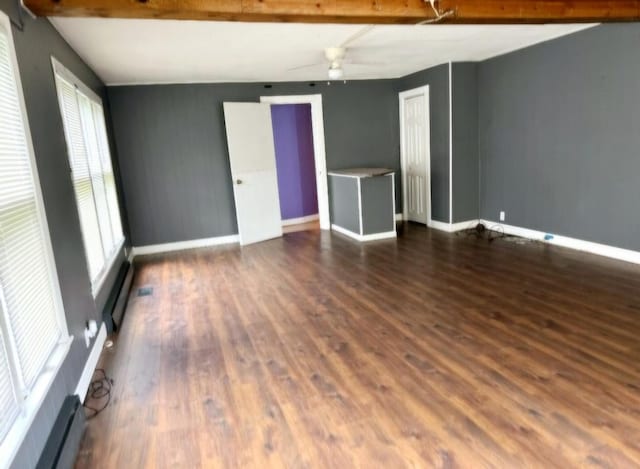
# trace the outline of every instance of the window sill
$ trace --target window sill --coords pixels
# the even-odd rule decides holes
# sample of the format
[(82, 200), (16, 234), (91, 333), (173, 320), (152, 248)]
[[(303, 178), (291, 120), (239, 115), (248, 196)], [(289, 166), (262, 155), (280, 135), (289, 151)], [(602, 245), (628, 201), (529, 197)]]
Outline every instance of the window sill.
[(116, 260), (125, 244), (125, 238), (124, 235), (116, 245), (111, 254), (105, 263), (104, 267), (95, 280), (92, 281), (92, 293), (94, 300), (99, 295), (110, 272), (114, 265)]
[(27, 434), (59, 371), (69, 351), (73, 338), (70, 336), (61, 340), (54, 349), (43, 370), (34, 385), (31, 392), (23, 404), (22, 410), (16, 419), (11, 428), (0, 445), (0, 468), (9, 467), (15, 457)]

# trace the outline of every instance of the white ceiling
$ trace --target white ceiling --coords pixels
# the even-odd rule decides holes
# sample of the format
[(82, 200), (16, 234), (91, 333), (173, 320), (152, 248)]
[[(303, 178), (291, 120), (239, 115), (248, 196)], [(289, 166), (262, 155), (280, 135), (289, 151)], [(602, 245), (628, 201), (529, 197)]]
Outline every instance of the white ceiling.
[[(346, 61), (372, 62), (376, 65), (345, 65), (345, 79), (394, 78), (450, 61), (478, 61), (583, 29), (592, 25), (436, 25), (412, 26), (379, 25), (372, 28), (360, 25), (214, 22), (196, 21), (83, 18), (51, 18), (52, 23), (69, 43), (108, 85), (125, 84), (215, 82), (262, 82), (324, 80), (328, 76), (323, 48), (340, 45), (351, 38)], [(294, 70), (289, 69), (313, 63), (322, 63), (317, 66)]]

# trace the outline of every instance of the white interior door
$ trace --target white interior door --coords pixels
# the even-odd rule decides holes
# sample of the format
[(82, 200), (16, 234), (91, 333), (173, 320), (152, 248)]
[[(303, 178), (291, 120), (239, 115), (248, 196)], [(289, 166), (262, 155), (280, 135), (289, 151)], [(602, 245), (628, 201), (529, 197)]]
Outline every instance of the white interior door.
[(403, 191), (403, 213), (406, 220), (428, 224), (431, 216), (430, 174), (429, 95), (427, 86), (400, 93), (401, 158)]
[(270, 105), (258, 103), (224, 103), (225, 122), (234, 192), (240, 244), (245, 245), (281, 236), (282, 230), (274, 146)]

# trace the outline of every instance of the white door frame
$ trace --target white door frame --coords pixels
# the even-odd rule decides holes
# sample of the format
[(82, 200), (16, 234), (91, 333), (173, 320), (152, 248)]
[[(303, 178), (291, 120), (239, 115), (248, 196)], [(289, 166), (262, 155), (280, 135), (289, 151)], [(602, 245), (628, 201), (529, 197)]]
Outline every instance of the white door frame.
[(405, 99), (422, 95), (424, 99), (424, 104), (426, 123), (425, 129), (426, 133), (425, 137), (429, 145), (427, 145), (426, 166), (426, 172), (427, 216), (427, 225), (431, 227), (432, 223), (431, 190), (431, 164), (430, 151), (431, 147), (430, 136), (430, 119), (429, 96), (429, 85), (425, 85), (414, 89), (403, 91), (399, 93), (399, 108), (400, 130), (401, 175), (402, 191), (403, 220), (408, 218), (407, 197), (406, 170), (404, 140), (405, 125), (404, 120), (404, 103)]
[(328, 191), (327, 173), (326, 164), (325, 139), (323, 119), (322, 98), (322, 94), (315, 94), (311, 95), (266, 96), (260, 96), (260, 102), (274, 104), (311, 104), (311, 113), (316, 179), (319, 219), (320, 228), (324, 230), (330, 230), (330, 221)]

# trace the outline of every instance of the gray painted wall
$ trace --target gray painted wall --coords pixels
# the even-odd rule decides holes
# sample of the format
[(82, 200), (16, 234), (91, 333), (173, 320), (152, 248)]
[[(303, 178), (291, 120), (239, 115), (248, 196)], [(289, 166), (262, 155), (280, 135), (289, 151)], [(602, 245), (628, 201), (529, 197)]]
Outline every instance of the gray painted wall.
[(478, 108), (477, 63), (452, 63), (452, 114), (453, 156), (452, 160), (453, 178), (453, 223), (478, 219), (479, 209), (479, 167), (478, 144)]
[[(474, 181), (480, 181), (480, 216), (496, 220), (499, 210), (506, 210), (508, 223), (640, 251), (640, 185), (636, 182), (640, 173), (640, 134), (637, 130), (640, 115), (640, 24), (602, 26), (477, 64), (453, 64), (454, 221), (463, 221), (474, 213)], [(310, 87), (303, 83), (274, 84), (269, 90), (258, 84), (183, 85), (110, 88), (106, 112), (112, 111), (117, 147), (111, 143), (124, 172), (123, 189), (127, 202), (133, 243), (143, 245), (236, 233), (232, 191), (221, 106), (222, 101), (256, 101), (260, 95), (323, 94), (328, 168), (335, 169), (365, 165), (389, 167), (399, 172), (398, 114), (397, 91), (430, 84), (433, 219), (448, 222), (449, 164), (449, 65), (443, 65), (393, 81), (382, 80)], [(19, 18), (14, 1), (0, 0), (0, 8), (25, 25), (13, 28), (18, 60), (68, 325), (76, 339), (16, 459), (14, 467), (33, 467), (39, 455), (65, 395), (73, 392), (89, 352), (81, 340), (85, 319), (99, 319), (106, 295), (117, 272), (117, 263), (96, 302), (91, 296), (78, 219), (50, 61), (52, 54), (99, 94), (105, 96), (104, 86), (45, 19)], [(478, 138), (480, 173), (475, 177), (473, 142)], [(474, 111), (477, 115), (477, 127), (472, 124)]]
[[(432, 216), (434, 220), (449, 223), (449, 177), (450, 171), (449, 167), (450, 153), (449, 149), (450, 133), (449, 70), (449, 64), (444, 64), (426, 70), (415, 73), (399, 79), (395, 81), (396, 93), (396, 107), (395, 114), (396, 126), (398, 126), (398, 115), (397, 92), (412, 89), (429, 84), (431, 153), (431, 184)], [(403, 192), (398, 184), (398, 193)]]
[(640, 251), (640, 24), (607, 24), (483, 62), (478, 68), (480, 157), (481, 165), (481, 217), (497, 221), (499, 210), (506, 210), (506, 223), (519, 226)]
[[(105, 293), (101, 292), (96, 303), (92, 297), (82, 242), (79, 222), (71, 179), (61, 117), (60, 116), (50, 58), (52, 54), (98, 94), (105, 96), (104, 85), (71, 49), (46, 19), (33, 20), (25, 14), (21, 20), (14, 2), (7, 0), (0, 0), (0, 9), (9, 14), (16, 23), (23, 22), (23, 26), (14, 26), (13, 33), (31, 132), (60, 285), (69, 331), (75, 338), (69, 353), (12, 465), (17, 468), (29, 468), (35, 465), (48, 436), (65, 396), (74, 392), (90, 350), (85, 347), (82, 333), (86, 319), (101, 319), (100, 311), (104, 307)], [(119, 266), (117, 262), (105, 284), (104, 291), (110, 288)]]
[(330, 175), (328, 180), (329, 188), (329, 203), (331, 222), (336, 225), (358, 234), (360, 233), (360, 218), (358, 200), (358, 183), (356, 178), (352, 177), (336, 176)]
[(360, 179), (361, 189), (362, 217), (363, 231), (363, 235), (382, 233), (391, 231), (395, 231), (396, 224), (393, 203), (393, 199), (391, 195), (393, 191), (392, 176), (382, 176), (363, 178)]
[(258, 101), (261, 95), (322, 94), (327, 162), (328, 170), (362, 166), (389, 167), (399, 172), (398, 104), (397, 92), (391, 80), (373, 80), (331, 84), (319, 83), (312, 88), (306, 83), (276, 83), (269, 89), (260, 84), (202, 84), (112, 87), (108, 90), (121, 169), (124, 195), (128, 211), (132, 244), (138, 246), (228, 235), (237, 233), (234, 204), (222, 109), (223, 101)]

